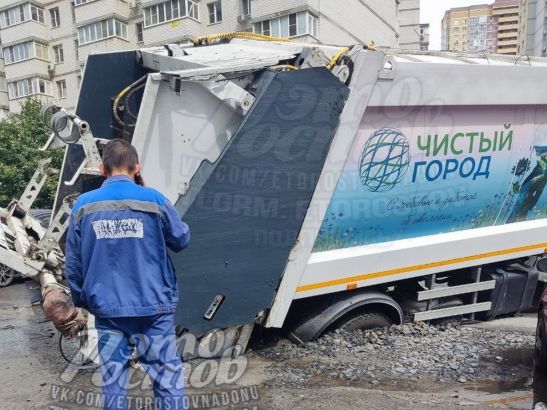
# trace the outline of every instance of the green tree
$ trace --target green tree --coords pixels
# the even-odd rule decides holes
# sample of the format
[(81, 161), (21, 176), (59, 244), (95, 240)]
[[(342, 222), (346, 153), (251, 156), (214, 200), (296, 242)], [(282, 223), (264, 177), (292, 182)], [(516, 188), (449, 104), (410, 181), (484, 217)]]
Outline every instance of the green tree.
[[(0, 206), (4, 207), (13, 199), (19, 198), (35, 171), (38, 160), (46, 158), (52, 158), (51, 166), (60, 170), (64, 149), (43, 152), (39, 150), (46, 142), (50, 134), (49, 128), (39, 117), (41, 102), (35, 99), (29, 99), (23, 103), (21, 113), (8, 115), (6, 119), (0, 121)], [(55, 175), (48, 179), (42, 191), (34, 204), (34, 208), (52, 208), (58, 179)]]

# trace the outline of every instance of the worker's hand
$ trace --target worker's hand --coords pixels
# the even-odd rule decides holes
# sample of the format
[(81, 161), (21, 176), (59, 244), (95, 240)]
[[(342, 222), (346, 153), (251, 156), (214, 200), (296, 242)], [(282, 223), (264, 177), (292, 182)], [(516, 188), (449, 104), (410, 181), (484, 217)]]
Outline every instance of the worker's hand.
[(82, 313), (80, 309), (75, 308), (75, 313), (72, 319), (62, 325), (57, 327), (60, 332), (62, 333), (65, 338), (70, 339), (79, 334), (87, 340), (87, 319)]
[(140, 173), (136, 173), (134, 177), (134, 181), (137, 185), (144, 186), (145, 186), (145, 182), (143, 178), (141, 173), (139, 172)]

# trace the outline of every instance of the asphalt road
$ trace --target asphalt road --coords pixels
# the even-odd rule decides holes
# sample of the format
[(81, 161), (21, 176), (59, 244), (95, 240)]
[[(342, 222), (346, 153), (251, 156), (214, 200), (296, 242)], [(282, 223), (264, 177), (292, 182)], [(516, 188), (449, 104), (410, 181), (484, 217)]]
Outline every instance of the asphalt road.
[[(378, 388), (368, 385), (313, 379), (304, 386), (278, 386), (271, 382), (268, 367), (271, 363), (253, 354), (234, 364), (243, 366), (243, 375), (236, 383), (227, 385), (218, 377), (212, 382), (200, 388), (195, 377), (192, 382), (193, 388), (188, 389), (193, 408), (280, 409), (338, 408), (349, 409), (387, 409), (394, 408), (417, 409), (438, 408), (442, 409), (473, 408), (513, 408), (532, 409), (535, 395), (537, 400), (547, 400), (547, 379), (536, 373), (535, 390), (531, 382), (516, 386), (500, 384), (480, 387), (462, 384), (440, 386), (433, 381), (424, 380), (418, 388), (409, 388), (400, 382)], [(24, 284), (19, 283), (0, 290), (0, 409), (82, 409), (94, 408), (100, 398), (96, 369), (78, 370), (67, 364), (60, 354), (58, 344), (58, 335), (52, 325), (34, 312), (29, 303)], [(142, 372), (136, 371), (132, 378), (133, 388), (130, 393), (140, 401), (151, 396), (150, 384)], [(187, 376), (194, 377), (199, 366), (198, 362), (187, 364)], [(530, 367), (530, 377), (534, 373)], [(213, 368), (212, 373), (219, 372)]]

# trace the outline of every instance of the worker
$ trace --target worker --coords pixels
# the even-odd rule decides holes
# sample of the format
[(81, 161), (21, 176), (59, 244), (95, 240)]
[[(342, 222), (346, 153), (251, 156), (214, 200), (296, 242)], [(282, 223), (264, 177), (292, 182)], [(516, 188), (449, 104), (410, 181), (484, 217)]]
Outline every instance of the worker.
[(183, 409), (184, 403), (182, 363), (176, 347), (174, 313), (179, 297), (174, 269), (168, 255), (167, 248), (177, 253), (187, 247), (190, 239), (189, 226), (183, 222), (173, 206), (161, 193), (144, 185), (140, 175), (141, 167), (135, 147), (122, 139), (113, 139), (103, 149), (101, 171), (106, 179), (100, 188), (80, 195), (73, 208), (66, 241), (66, 275), (74, 304), (87, 310), (95, 316), (95, 326), (99, 336), (98, 347), (105, 409), (127, 409), (129, 405), (128, 393), (129, 363), (134, 348), (142, 365), (152, 380), (156, 409)]

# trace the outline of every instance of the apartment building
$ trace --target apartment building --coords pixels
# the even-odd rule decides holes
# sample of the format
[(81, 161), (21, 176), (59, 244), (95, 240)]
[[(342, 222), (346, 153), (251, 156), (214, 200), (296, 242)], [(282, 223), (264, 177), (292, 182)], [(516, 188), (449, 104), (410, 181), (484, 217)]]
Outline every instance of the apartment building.
[(399, 9), (399, 23), (400, 29), (399, 48), (407, 50), (420, 50), (420, 0), (400, 0)]
[(519, 0), (497, 0), (492, 6), (492, 16), (497, 20), (497, 48), (496, 52), (499, 54), (505, 54), (516, 55), (518, 50), (519, 18)]
[[(82, 69), (88, 55), (92, 53), (117, 50), (125, 50), (174, 42), (185, 42), (195, 36), (228, 31), (251, 31), (268, 35), (286, 37), (305, 42), (319, 42), (338, 45), (375, 42), (378, 47), (396, 47), (404, 40), (406, 48), (419, 47), (419, 0), (385, 0), (379, 1), (345, 0), (341, 2), (314, 0), (39, 0), (3, 0), (0, 5), (0, 34), (5, 68), (0, 65), (0, 109), (7, 106), (10, 111), (18, 111), (23, 100), (31, 95), (44, 100), (54, 99), (71, 110), (76, 104)], [(6, 83), (2, 92), (2, 75), (5, 75)]]
[(547, 0), (521, 0), (519, 5), (521, 18), (519, 28), (519, 33), (518, 54), (522, 55), (537, 56), (547, 56)]
[(516, 54), (518, 41), (519, 17), (519, 0), (497, 0), (492, 4), (482, 4), (465, 7), (453, 8), (446, 11), (442, 21), (442, 35), (441, 44), (442, 50), (498, 53), (503, 54)]
[(430, 24), (428, 23), (423, 23), (419, 25), (420, 46), (420, 50), (425, 51), (429, 50), (430, 38), (430, 32), (429, 34)]
[(4, 60), (0, 56), (0, 119), (5, 117), (9, 111), (9, 101), (7, 91), (7, 84), (4, 69)]

